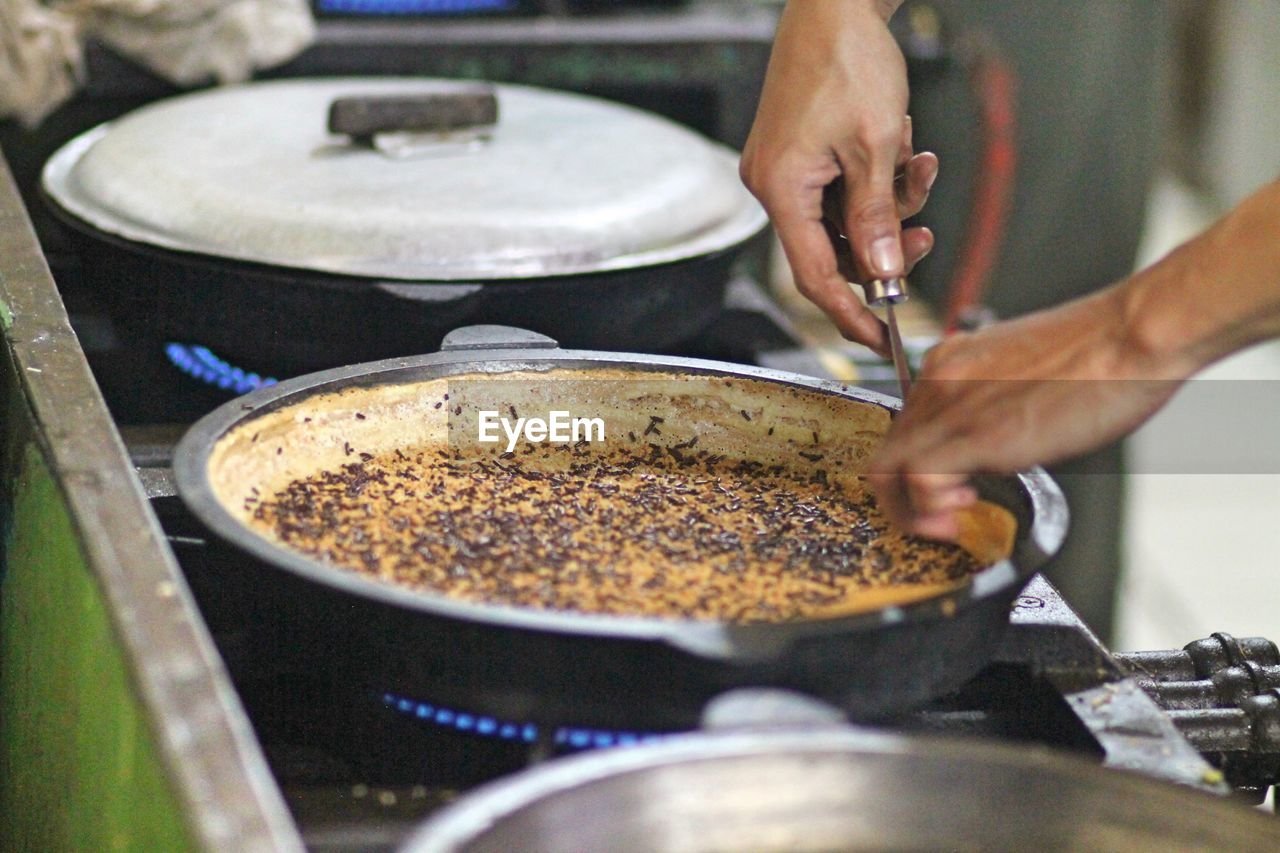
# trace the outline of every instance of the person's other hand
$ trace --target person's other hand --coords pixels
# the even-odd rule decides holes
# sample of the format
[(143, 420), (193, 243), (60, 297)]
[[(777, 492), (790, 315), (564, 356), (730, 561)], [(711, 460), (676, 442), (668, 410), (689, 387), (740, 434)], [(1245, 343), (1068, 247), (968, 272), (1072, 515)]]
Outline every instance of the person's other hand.
[(869, 465), (868, 475), (886, 516), (909, 532), (935, 539), (954, 540), (959, 532), (955, 512), (978, 499), (967, 478), (976, 473), (1003, 474), (1076, 456), (1129, 433), (1162, 407), (1191, 369), (1155, 360), (1130, 334), (1121, 287), (1114, 287), (1074, 302), (973, 333), (953, 336), (930, 351), (904, 406)]
[(905, 61), (886, 24), (899, 0), (792, 0), (782, 14), (756, 119), (743, 154), (741, 172), (745, 184), (759, 199), (771, 217), (801, 292), (823, 309), (845, 336), (888, 354), (885, 325), (852, 294), (847, 282), (905, 275), (932, 247), (933, 236), (926, 228), (901, 229), (900, 220), (915, 215), (923, 206), (938, 172), (938, 159), (930, 153), (912, 154)]

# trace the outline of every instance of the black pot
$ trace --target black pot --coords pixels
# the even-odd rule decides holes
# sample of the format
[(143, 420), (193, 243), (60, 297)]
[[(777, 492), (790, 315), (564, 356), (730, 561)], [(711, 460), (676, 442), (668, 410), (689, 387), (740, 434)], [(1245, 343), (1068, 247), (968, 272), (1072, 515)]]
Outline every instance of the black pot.
[(896, 410), (896, 400), (828, 381), (726, 363), (640, 355), (559, 350), (552, 341), (514, 329), (464, 329), (448, 337), (439, 354), (336, 369), (287, 381), (230, 402), (195, 424), (176, 449), (174, 467), (179, 493), (192, 512), (217, 536), (248, 557), (240, 565), (258, 595), (255, 621), (271, 636), (262, 652), (289, 667), (320, 672), (366, 687), (500, 718), (644, 730), (670, 730), (694, 726), (709, 699), (737, 687), (764, 686), (797, 690), (836, 705), (855, 718), (866, 719), (913, 706), (963, 685), (991, 658), (1008, 618), (1009, 605), (1032, 574), (1058, 547), (1066, 530), (1066, 508), (1058, 488), (1041, 469), (977, 482), (982, 496), (1007, 508), (1018, 520), (1014, 555), (982, 571), (960, 588), (919, 601), (849, 616), (771, 624), (745, 624), (610, 617), (473, 604), (375, 582), (276, 545), (235, 518), (216, 496), (209, 473), (211, 455), (220, 438), (278, 409), (345, 388), (381, 386), (467, 374), (555, 368), (585, 370), (608, 368), (759, 380)]
[(265, 375), (286, 376), (434, 350), (450, 330), (472, 324), (512, 325), (536, 331), (582, 349), (667, 351), (689, 343), (720, 314), (733, 267), (753, 241), (748, 240), (717, 252), (652, 267), (544, 278), (474, 282), (387, 281), (271, 266), (164, 249), (106, 234), (71, 215), (46, 198), (52, 210), (78, 237), (87, 285), (95, 292), (113, 295), (107, 304), (122, 332), (132, 340), (151, 341), (156, 352), (169, 340), (206, 346), (237, 366)]
[(260, 374), (280, 376), (435, 349), (448, 330), (469, 324), (510, 324), (540, 331), (576, 347), (662, 351), (693, 340), (721, 307), (732, 264), (767, 224), (764, 213), (737, 179), (737, 154), (667, 120), (610, 102), (564, 92), (409, 78), (282, 80), (202, 91), (159, 101), (73, 138), (51, 157), (43, 171), (42, 190), (54, 213), (81, 238), (87, 279), (129, 337), (204, 345), (236, 364)]

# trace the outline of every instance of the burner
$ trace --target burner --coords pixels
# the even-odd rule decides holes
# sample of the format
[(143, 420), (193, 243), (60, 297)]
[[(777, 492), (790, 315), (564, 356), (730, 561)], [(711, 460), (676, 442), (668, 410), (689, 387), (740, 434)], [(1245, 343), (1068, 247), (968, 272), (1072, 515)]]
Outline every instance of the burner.
[(276, 378), (260, 376), (231, 365), (211, 352), (207, 347), (172, 342), (165, 345), (165, 353), (170, 362), (181, 371), (209, 385), (238, 394), (243, 394), (258, 388), (277, 384)]
[[(503, 740), (528, 744), (539, 743), (540, 727), (533, 723), (520, 723), (498, 720), (493, 717), (453, 710), (387, 693), (382, 698), (384, 704), (402, 713), (430, 723), (460, 731)], [(552, 743), (559, 751), (568, 752), (619, 746), (631, 746), (660, 740), (666, 735), (655, 733), (622, 732), (561, 726), (554, 729)]]

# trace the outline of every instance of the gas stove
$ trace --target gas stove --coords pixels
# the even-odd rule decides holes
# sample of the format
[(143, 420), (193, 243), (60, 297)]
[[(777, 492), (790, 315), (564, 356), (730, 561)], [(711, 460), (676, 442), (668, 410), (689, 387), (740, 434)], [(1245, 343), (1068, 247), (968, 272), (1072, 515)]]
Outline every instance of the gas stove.
[[(660, 739), (669, 732), (610, 731), (491, 716), (484, 709), (442, 706), (430, 695), (405, 695), (361, 689), (274, 668), (252, 623), (253, 590), (230, 582), (229, 562), (244, 559), (215, 543), (176, 496), (169, 467), (173, 447), (189, 422), (122, 423), (121, 433), (163, 529), (223, 658), (284, 796), (311, 849), (341, 851), (391, 850), (422, 819), (476, 785), (558, 756), (595, 748), (623, 748)], [(1280, 776), (1280, 653), (1271, 641), (1218, 634), (1180, 650), (1117, 654), (1102, 645), (1048, 581), (1037, 576), (1016, 601), (1001, 649), (991, 664), (962, 689), (920, 710), (871, 724), (899, 731), (994, 739), (1067, 750), (1108, 766), (1260, 804)], [(829, 375), (830, 358), (803, 344), (786, 317), (751, 278), (734, 280), (718, 320), (683, 354), (757, 364), (817, 375)], [(237, 391), (176, 370), (184, 404), (194, 412)], [(862, 363), (855, 366), (872, 383), (891, 388), (894, 377), (890, 365)], [(235, 368), (191, 353), (219, 378)]]
[[(274, 669), (251, 620), (254, 590), (226, 583), (228, 560), (239, 559), (216, 545), (176, 498), (168, 468), (174, 443), (191, 419), (156, 423), (117, 414), (117, 425), (173, 555), (225, 666), (277, 789), (309, 849), (335, 851), (391, 850), (426, 816), (478, 784), (569, 752), (607, 746), (623, 750), (666, 733), (638, 731), (615, 732), (540, 725), (541, 720), (497, 719), (481, 708), (440, 707), (430, 695), (408, 696), (365, 690), (317, 677)], [(1046, 580), (1036, 577), (1016, 602), (1001, 648), (993, 662), (965, 687), (915, 712), (872, 723), (892, 730), (995, 739), (1074, 752), (1106, 766), (1259, 803), (1280, 778), (1280, 654), (1273, 643), (1218, 634), (1177, 651), (1113, 654), (1100, 643)], [(693, 353), (818, 372), (824, 361), (801, 344), (752, 280), (735, 282), (720, 318)], [(202, 411), (199, 393), (229, 394), (167, 364), (175, 387), (195, 390), (187, 402), (194, 416)]]
[[(242, 599), (253, 591), (228, 589), (224, 560), (238, 558), (216, 547), (171, 492), (162, 440), (138, 443), (137, 457), (154, 506), (228, 667), (276, 778), (310, 849), (332, 851), (392, 850), (418, 822), (476, 785), (561, 755), (597, 748), (625, 748), (662, 739), (668, 733), (543, 726), (536, 720), (498, 719), (479, 709), (441, 707), (429, 697), (365, 691), (266, 668)], [(963, 688), (916, 711), (868, 723), (875, 728), (1005, 741), (1072, 752), (1109, 767), (1260, 804), (1280, 776), (1280, 652), (1272, 641), (1219, 633), (1178, 650), (1117, 654), (1102, 645), (1045, 578), (1037, 576), (1016, 600), (1000, 650), (991, 664)], [(785, 722), (788, 701), (802, 708), (806, 700), (785, 694), (771, 699), (770, 714)]]
[[(104, 297), (79, 286), (79, 260), (34, 198), (35, 170), (51, 150), (75, 132), (170, 91), (166, 86), (96, 48), (90, 52), (91, 87), (34, 138), (3, 144), (37, 224), (44, 253), (163, 533), (226, 667), (270, 770), (309, 849), (335, 851), (390, 850), (424, 817), (479, 783), (573, 751), (605, 747), (625, 749), (666, 733), (545, 726), (540, 721), (491, 717), (481, 708), (440, 707), (432, 697), (359, 690), (314, 676), (274, 670), (249, 617), (254, 590), (225, 584), (227, 560), (238, 559), (212, 541), (175, 496), (168, 466), (175, 441), (194, 419), (235, 394), (277, 377), (245, 370), (185, 340), (141, 350), (120, 336), (101, 310)], [(1272, 642), (1217, 634), (1176, 651), (1115, 654), (1102, 645), (1046, 580), (1036, 577), (1017, 601), (996, 660), (964, 688), (922, 709), (872, 724), (893, 730), (996, 739), (1075, 752), (1107, 766), (1258, 803), (1280, 779), (1280, 654)], [(322, 23), (318, 45), (275, 74), (407, 73), (486, 77), (585, 89), (679, 117), (732, 145), (744, 139), (772, 33), (772, 13), (716, 3), (692, 3), (675, 10), (647, 10), (639, 16), (508, 18), (439, 22), (336, 19)], [(750, 273), (733, 281), (717, 321), (678, 353), (830, 376), (830, 356), (807, 347)], [(893, 372), (886, 364), (857, 364), (863, 383), (893, 388)]]

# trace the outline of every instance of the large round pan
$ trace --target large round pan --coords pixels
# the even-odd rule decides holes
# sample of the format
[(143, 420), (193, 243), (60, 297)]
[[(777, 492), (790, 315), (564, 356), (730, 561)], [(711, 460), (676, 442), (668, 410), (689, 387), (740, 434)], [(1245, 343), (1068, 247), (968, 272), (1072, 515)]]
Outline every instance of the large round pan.
[(831, 728), (827, 730), (682, 735), (659, 745), (605, 751), (554, 761), (477, 789), (426, 822), (401, 849), (407, 853), (520, 850), (535, 853), (590, 850), (710, 852), (717, 851), (1048, 850), (1059, 851), (1218, 850), (1273, 851), (1280, 842), (1276, 820), (1246, 807), (1042, 749)]
[[(417, 386), (434, 381), (469, 382), (470, 394), (511, 394), (530, 383), (502, 383), (504, 376), (596, 376), (684, 388), (670, 405), (686, 406), (668, 424), (695, 420), (710, 430), (749, 426), (738, 415), (739, 396), (724, 424), (709, 399), (736, 382), (734, 394), (780, 394), (760, 400), (759, 433), (741, 433), (753, 459), (794, 451), (786, 430), (803, 431), (803, 450), (818, 431), (835, 468), (852, 477), (898, 404), (890, 398), (831, 382), (734, 364), (640, 355), (560, 350), (549, 339), (517, 330), (483, 327), (453, 332), (438, 354), (342, 368), (283, 382), (228, 403), (195, 424), (176, 449), (174, 467), (179, 492), (193, 513), (219, 537), (242, 553), (259, 608), (253, 619), (273, 635), (263, 655), (382, 690), (504, 718), (658, 730), (691, 727), (710, 698), (741, 686), (773, 686), (798, 690), (836, 704), (854, 717), (869, 717), (913, 705), (960, 686), (989, 660), (1008, 620), (1009, 605), (1029, 577), (1058, 547), (1066, 530), (1066, 510), (1059, 488), (1040, 470), (978, 483), (983, 497), (1006, 508), (1018, 524), (1012, 553), (963, 584), (920, 599), (821, 619), (755, 624), (601, 616), (470, 603), (376, 582), (286, 548), (252, 529), (240, 504), (251, 486), (287, 483), (291, 457), (326, 452), (340, 465), (346, 443), (357, 445), (403, 429), (406, 443), (438, 410), (416, 401)], [(651, 388), (644, 388), (646, 406), (661, 405)]]

